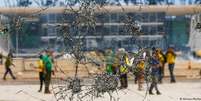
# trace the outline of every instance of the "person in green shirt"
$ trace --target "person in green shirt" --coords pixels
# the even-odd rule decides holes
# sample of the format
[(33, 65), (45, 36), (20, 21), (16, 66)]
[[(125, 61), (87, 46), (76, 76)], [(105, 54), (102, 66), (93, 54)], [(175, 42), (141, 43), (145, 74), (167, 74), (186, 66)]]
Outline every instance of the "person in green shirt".
[(44, 73), (45, 71), (45, 94), (50, 94), (51, 93), (49, 89), (49, 87), (51, 80), (51, 75), (52, 71), (53, 63), (50, 52), (49, 51), (45, 52), (48, 54), (44, 55), (42, 59), (45, 67)]
[(114, 61), (115, 57), (115, 53), (111, 50), (113, 49), (109, 49), (106, 53), (106, 72), (111, 75), (114, 73), (113, 66), (112, 68)]

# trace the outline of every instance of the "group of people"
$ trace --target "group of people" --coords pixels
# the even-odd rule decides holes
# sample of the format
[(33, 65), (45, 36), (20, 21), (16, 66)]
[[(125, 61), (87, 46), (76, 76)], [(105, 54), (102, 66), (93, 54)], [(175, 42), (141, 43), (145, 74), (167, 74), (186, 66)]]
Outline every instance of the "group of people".
[[(140, 54), (126, 52), (124, 48), (118, 49), (115, 53), (115, 51), (111, 49), (109, 50), (105, 53), (106, 73), (113, 75), (119, 75), (120, 85), (121, 83), (120, 89), (124, 89), (128, 87), (128, 79), (127, 75), (129, 72), (133, 72), (135, 81), (138, 85), (138, 90), (143, 90), (143, 86), (145, 79), (146, 65), (149, 68), (151, 77), (151, 84), (149, 88), (149, 94), (153, 94), (152, 90), (155, 88), (157, 94), (161, 94), (157, 86), (158, 83), (162, 83), (163, 81), (165, 64), (168, 63), (168, 66), (170, 74), (170, 80), (171, 84), (176, 82), (174, 74), (174, 67), (175, 63), (176, 55), (173, 48), (171, 46), (169, 49), (168, 47), (166, 54), (162, 53), (164, 52), (159, 48), (152, 48), (152, 51), (143, 51), (144, 52), (140, 55), (142, 56), (136, 56)], [(37, 69), (39, 72), (40, 87), (38, 91), (39, 92), (41, 92), (43, 87), (43, 83), (45, 83), (45, 89), (44, 93), (47, 94), (51, 93), (49, 89), (49, 87), (51, 80), (51, 75), (54, 74), (53, 69), (52, 71), (53, 65), (53, 52), (49, 51), (43, 51), (39, 56), (38, 64)], [(12, 61), (13, 61), (12, 57), (14, 56), (10, 52), (6, 58), (5, 65), (5, 73), (3, 77), (4, 80), (6, 80), (6, 76), (9, 72), (11, 76), (15, 81), (16, 77), (13, 74), (11, 69), (10, 68), (11, 66), (15, 66)], [(0, 55), (0, 59), (2, 57), (3, 59), (4, 55)], [(139, 52), (142, 52), (142, 50), (139, 50)]]
[(127, 88), (128, 86), (128, 79), (127, 75), (129, 72), (133, 72), (134, 76), (135, 83), (138, 84), (138, 90), (143, 90), (143, 86), (147, 69), (148, 69), (149, 72), (150, 70), (151, 84), (149, 88), (149, 94), (153, 94), (152, 90), (155, 88), (157, 94), (159, 95), (161, 94), (157, 86), (158, 83), (162, 83), (163, 81), (165, 64), (167, 63), (170, 74), (170, 81), (171, 83), (175, 83), (176, 82), (174, 74), (174, 67), (175, 63), (176, 55), (174, 51), (174, 48), (170, 47), (166, 50), (168, 51), (164, 54), (162, 50), (159, 48), (152, 48), (152, 50), (151, 51), (147, 51), (145, 48), (144, 50), (142, 49), (138, 51), (143, 53), (129, 53), (124, 50), (126, 49), (119, 49), (116, 51), (115, 51), (111, 49), (106, 52), (106, 72), (109, 74), (115, 75), (119, 75), (120, 82), (121, 84), (120, 88)]

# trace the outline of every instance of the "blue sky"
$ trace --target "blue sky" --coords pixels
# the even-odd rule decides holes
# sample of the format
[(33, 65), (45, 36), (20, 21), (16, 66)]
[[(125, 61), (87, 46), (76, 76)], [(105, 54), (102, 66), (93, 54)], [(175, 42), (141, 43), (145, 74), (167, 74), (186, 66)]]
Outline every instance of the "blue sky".
[[(11, 5), (14, 6), (16, 6), (17, 2), (15, 2), (19, 0), (0, 0), (0, 6), (2, 7), (3, 5), (3, 7)], [(181, 2), (182, 1), (184, 0), (175, 0), (176, 4), (178, 4), (178, 6)], [(189, 1), (196, 1), (194, 0), (185, 0), (187, 4)], [(36, 6), (38, 5), (34, 2), (33, 2), (32, 6)], [(64, 0), (57, 0), (60, 1), (66, 1)], [(35, 1), (39, 1), (41, 0), (36, 0)], [(34, 1), (35, 0), (33, 0), (30, 1)], [(145, 0), (141, 0), (143, 1)], [(44, 0), (44, 1), (45, 1), (46, 0)], [(9, 4), (9, 2), (10, 2), (10, 3)], [(124, 3), (123, 2), (123, 4), (124, 4)]]

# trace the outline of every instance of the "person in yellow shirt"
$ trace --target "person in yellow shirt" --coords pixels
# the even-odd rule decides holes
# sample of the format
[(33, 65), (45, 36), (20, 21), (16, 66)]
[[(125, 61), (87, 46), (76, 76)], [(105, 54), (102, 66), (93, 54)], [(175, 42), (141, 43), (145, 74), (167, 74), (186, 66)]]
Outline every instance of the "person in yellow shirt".
[(171, 80), (171, 81), (169, 82), (174, 83), (176, 82), (175, 77), (173, 72), (174, 72), (175, 61), (176, 59), (176, 55), (173, 48), (171, 47), (169, 48), (168, 49), (166, 55), (166, 57), (169, 69)]
[(162, 83), (162, 82), (164, 75), (164, 69), (166, 61), (166, 58), (165, 53), (164, 55), (162, 51), (159, 47), (156, 51), (157, 56), (160, 63), (159, 68), (159, 78), (158, 82), (161, 83)]
[(128, 72), (128, 66), (129, 62), (128, 55), (127, 53), (124, 53), (123, 57), (120, 58), (120, 69), (119, 67), (120, 75), (120, 79), (121, 87), (119, 88), (123, 89), (126, 89), (128, 86), (127, 74)]
[(37, 91), (40, 92), (42, 91), (43, 83), (45, 79), (44, 78), (44, 64), (42, 58), (44, 57), (41, 55), (39, 56), (38, 65), (39, 78), (40, 82), (40, 89)]
[(138, 71), (139, 69), (137, 76), (138, 89), (140, 92), (143, 88), (144, 78), (144, 70), (145, 64), (144, 60), (140, 60), (138, 64), (137, 65)]

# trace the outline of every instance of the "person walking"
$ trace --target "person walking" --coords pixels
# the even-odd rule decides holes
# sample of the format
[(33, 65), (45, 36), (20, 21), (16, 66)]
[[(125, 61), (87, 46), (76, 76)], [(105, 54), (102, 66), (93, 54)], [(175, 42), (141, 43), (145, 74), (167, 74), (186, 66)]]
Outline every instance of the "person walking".
[(8, 73), (10, 74), (14, 81), (16, 78), (15, 76), (14, 76), (12, 71), (10, 67), (12, 66), (16, 67), (15, 66), (13, 63), (13, 61), (11, 55), (9, 55), (6, 57), (5, 66), (5, 72), (3, 78), (5, 81), (6, 79), (6, 77)]
[(170, 74), (170, 78), (171, 76), (170, 81), (171, 83), (175, 83), (176, 82), (174, 74), (174, 69), (176, 57), (176, 55), (173, 48), (171, 47), (169, 48), (168, 49), (166, 55), (166, 57), (167, 61)]
[(160, 64), (156, 54), (153, 54), (153, 56), (150, 62), (151, 66), (151, 84), (149, 90), (149, 94), (151, 95), (155, 94), (152, 92), (154, 88), (155, 88), (157, 96), (158, 95), (160, 95), (161, 94), (158, 88), (158, 79), (159, 65)]
[(43, 82), (45, 81), (44, 76), (44, 70), (45, 66), (44, 68), (43, 56), (41, 55), (39, 56), (38, 65), (39, 77), (40, 83), (40, 87), (38, 91), (39, 92), (41, 92), (43, 87)]

